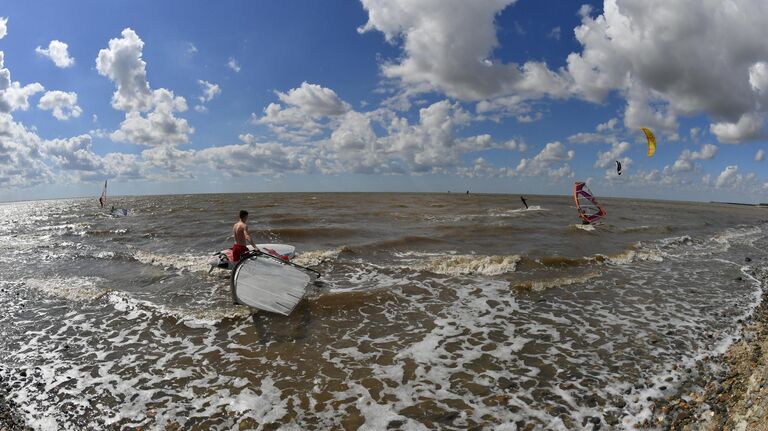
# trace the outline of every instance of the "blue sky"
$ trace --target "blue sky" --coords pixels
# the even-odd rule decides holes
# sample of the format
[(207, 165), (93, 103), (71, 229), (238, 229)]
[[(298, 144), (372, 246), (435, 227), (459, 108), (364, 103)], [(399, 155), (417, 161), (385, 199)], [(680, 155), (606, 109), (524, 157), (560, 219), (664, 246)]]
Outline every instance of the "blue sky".
[[(348, 1), (232, 2), (142, 1), (15, 2), (0, 7), (0, 52), (0, 200), (99, 195), (101, 182), (109, 177), (113, 194), (273, 191), (452, 191), (567, 194), (574, 180), (587, 180), (598, 195), (704, 200), (768, 201), (765, 118), (768, 101), (768, 55), (767, 6), (759, 0), (726, 5), (714, 0), (569, 2), (521, 0), (352, 0)], [(653, 128), (659, 142), (656, 155), (648, 158), (640, 126)], [(625, 168), (622, 176), (615, 174), (615, 160), (621, 160)]]

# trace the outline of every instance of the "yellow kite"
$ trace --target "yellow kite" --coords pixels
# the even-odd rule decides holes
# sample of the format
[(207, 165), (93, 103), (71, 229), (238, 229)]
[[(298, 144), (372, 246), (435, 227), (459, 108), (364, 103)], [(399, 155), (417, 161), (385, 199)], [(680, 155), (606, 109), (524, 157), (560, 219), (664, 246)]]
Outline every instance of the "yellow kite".
[(643, 127), (641, 129), (644, 133), (646, 137), (648, 146), (648, 157), (652, 157), (655, 152), (656, 148), (656, 141), (655, 137), (653, 133), (650, 129)]

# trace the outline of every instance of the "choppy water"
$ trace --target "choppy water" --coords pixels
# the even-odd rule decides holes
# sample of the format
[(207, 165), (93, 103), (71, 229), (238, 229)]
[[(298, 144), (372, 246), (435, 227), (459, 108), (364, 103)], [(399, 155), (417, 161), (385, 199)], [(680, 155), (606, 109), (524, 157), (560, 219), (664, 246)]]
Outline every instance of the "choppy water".
[[(749, 274), (753, 265), (765, 265), (768, 240), (768, 209), (725, 205), (606, 199), (607, 220), (593, 229), (580, 226), (570, 197), (529, 197), (530, 210), (521, 210), (518, 196), (435, 194), (246, 194), (124, 198), (117, 203), (132, 210), (128, 217), (112, 218), (98, 211), (96, 199), (0, 204), (0, 366), (30, 424), (39, 429), (127, 428), (172, 429), (324, 429), (344, 427), (348, 429), (591, 429), (590, 417), (625, 429), (650, 416), (649, 399), (694, 389), (696, 380), (687, 367), (726, 347), (759, 298), (760, 286)], [(231, 304), (227, 272), (207, 273), (206, 256), (227, 246), (234, 215), (241, 207), (249, 210), (251, 230), (260, 230), (260, 241), (295, 244), (299, 263), (316, 266), (324, 275), (290, 317), (261, 314)]]

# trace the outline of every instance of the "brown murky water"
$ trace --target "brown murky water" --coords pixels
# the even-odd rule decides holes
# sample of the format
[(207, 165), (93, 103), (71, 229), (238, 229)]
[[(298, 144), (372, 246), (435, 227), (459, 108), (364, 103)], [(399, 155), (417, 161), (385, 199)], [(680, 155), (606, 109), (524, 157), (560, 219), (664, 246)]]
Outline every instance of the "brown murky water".
[[(39, 429), (128, 428), (181, 429), (435, 429), (590, 429), (593, 420), (622, 429), (649, 416), (648, 397), (674, 394), (695, 387), (697, 376), (685, 370), (707, 355), (722, 351), (757, 301), (760, 287), (749, 274), (753, 265), (766, 265), (768, 209), (727, 205), (611, 199), (604, 200), (608, 215), (603, 225), (581, 227), (570, 197), (528, 196), (530, 210), (521, 210), (519, 196), (435, 194), (235, 194), (122, 198), (116, 203), (130, 210), (128, 217), (111, 218), (98, 210), (95, 199), (30, 202), (0, 205), (0, 376), (15, 386), (14, 399), (23, 405), (28, 423)], [(282, 242), (297, 246), (298, 261), (325, 273), (290, 317), (262, 314), (231, 304), (227, 272), (207, 273), (206, 256), (229, 245), (228, 233), (240, 207), (251, 211), (251, 228), (262, 242)]]

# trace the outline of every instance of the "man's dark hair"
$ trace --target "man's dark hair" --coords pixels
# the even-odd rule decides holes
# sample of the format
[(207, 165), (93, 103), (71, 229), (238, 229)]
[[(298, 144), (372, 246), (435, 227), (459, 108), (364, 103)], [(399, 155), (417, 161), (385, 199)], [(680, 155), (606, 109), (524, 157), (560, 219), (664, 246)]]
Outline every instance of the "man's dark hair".
[(248, 216), (248, 212), (244, 210), (240, 210), (239, 213), (239, 218), (242, 219), (246, 218)]

